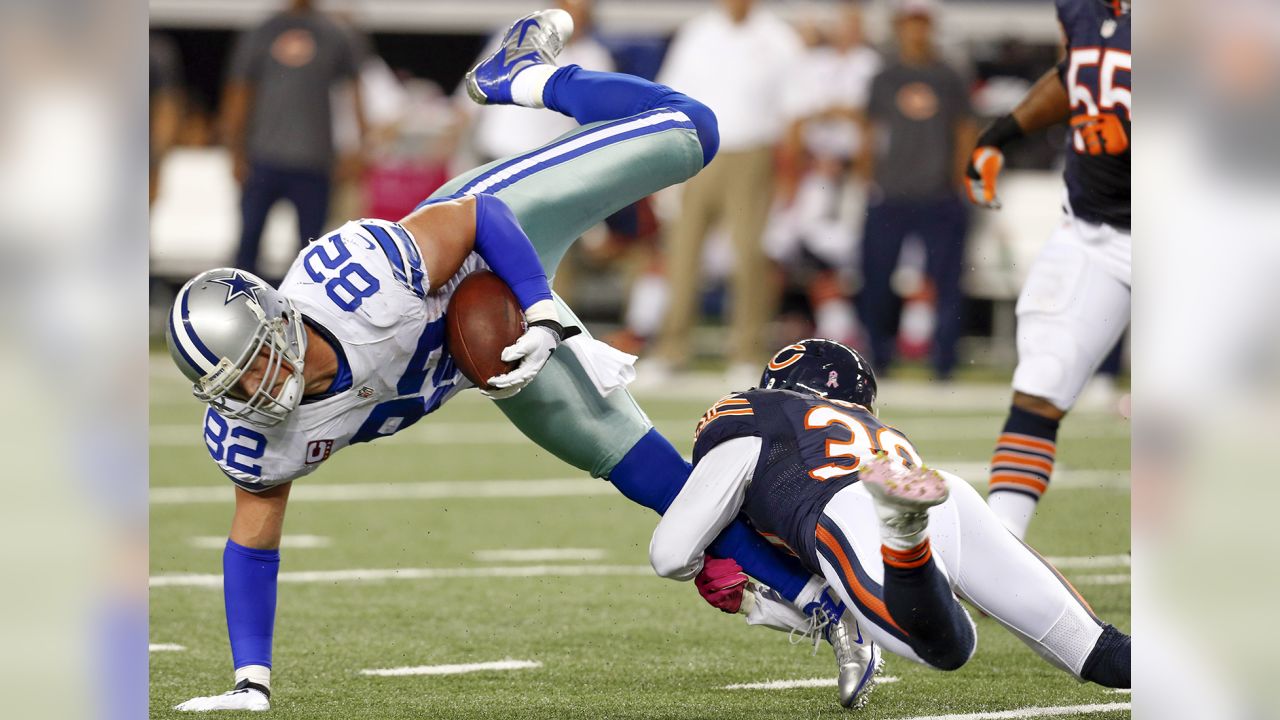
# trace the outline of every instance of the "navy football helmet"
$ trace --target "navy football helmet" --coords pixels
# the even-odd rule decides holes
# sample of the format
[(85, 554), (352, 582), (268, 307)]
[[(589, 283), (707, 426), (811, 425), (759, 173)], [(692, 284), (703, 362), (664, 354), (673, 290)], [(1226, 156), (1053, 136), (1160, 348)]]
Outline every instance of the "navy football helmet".
[(876, 398), (877, 384), (871, 365), (856, 351), (840, 343), (824, 339), (806, 339), (782, 348), (768, 361), (760, 382), (760, 389), (784, 389), (815, 394), (826, 398), (850, 402), (872, 409)]

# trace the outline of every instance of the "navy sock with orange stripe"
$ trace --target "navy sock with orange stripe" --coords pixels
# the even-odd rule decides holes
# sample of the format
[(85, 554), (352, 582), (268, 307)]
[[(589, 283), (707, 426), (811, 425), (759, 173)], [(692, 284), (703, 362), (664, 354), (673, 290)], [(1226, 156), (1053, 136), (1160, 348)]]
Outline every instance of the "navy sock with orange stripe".
[(905, 551), (882, 546), (884, 565), (883, 595), (885, 606), (893, 620), (906, 634), (906, 641), (921, 659), (940, 670), (954, 670), (965, 664), (976, 647), (976, 635), (972, 622), (952, 592), (947, 579), (934, 562), (929, 541), (926, 537), (921, 543)]
[(1053, 470), (1056, 453), (1056, 438), (1060, 421), (1041, 416), (1013, 405), (992, 457), (988, 496), (988, 504), (1005, 526), (1019, 538), (1024, 537), (1032, 515), (1040, 498), (1047, 490)]

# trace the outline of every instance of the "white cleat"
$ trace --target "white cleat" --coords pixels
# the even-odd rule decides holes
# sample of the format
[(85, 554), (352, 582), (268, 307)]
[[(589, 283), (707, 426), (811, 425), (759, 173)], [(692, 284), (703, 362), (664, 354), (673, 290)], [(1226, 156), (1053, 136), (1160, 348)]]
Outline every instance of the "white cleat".
[(879, 453), (859, 473), (859, 479), (874, 499), (878, 515), (883, 525), (892, 529), (894, 535), (904, 537), (923, 532), (928, 525), (928, 508), (939, 505), (947, 500), (949, 492), (945, 479), (935, 470), (927, 468), (907, 468), (884, 453)]

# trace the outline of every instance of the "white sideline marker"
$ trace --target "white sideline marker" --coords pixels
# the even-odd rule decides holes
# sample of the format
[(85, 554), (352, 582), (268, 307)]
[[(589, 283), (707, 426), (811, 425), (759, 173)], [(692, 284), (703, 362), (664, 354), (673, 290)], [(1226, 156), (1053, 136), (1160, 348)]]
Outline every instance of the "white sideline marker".
[[(331, 538), (317, 535), (299, 534), (301, 535), (284, 535), (281, 540), (281, 547), (287, 549), (309, 549), (329, 547), (332, 543)], [(225, 547), (227, 540), (226, 536), (194, 536), (188, 539), (188, 544), (194, 547), (202, 549), (215, 549), (220, 550)]]
[(1070, 578), (1074, 583), (1086, 585), (1126, 585), (1131, 584), (1131, 575), (1127, 573), (1121, 574), (1103, 574), (1081, 575)]
[(500, 671), (539, 668), (543, 664), (537, 661), (505, 659), (500, 661), (476, 663), (402, 667), (382, 669), (365, 669), (360, 671), (361, 675), (387, 677), (429, 675), (451, 675), (485, 671)]
[(529, 548), (527, 549), (504, 549), (478, 550), (473, 553), (475, 560), (483, 562), (528, 562), (571, 561), (576, 560), (585, 561), (602, 560), (606, 554), (605, 549), (593, 548)]
[[(782, 690), (800, 688), (813, 688), (836, 687), (838, 683), (838, 678), (817, 678), (793, 680), (779, 680), (755, 683), (733, 684), (721, 687), (724, 690)], [(901, 678), (894, 676), (880, 677), (875, 680), (876, 685), (887, 684), (898, 682)]]
[(149, 643), (149, 652), (178, 652), (185, 651), (186, 647), (182, 645), (173, 643)]
[[(646, 565), (500, 565), (500, 566), (424, 568), (363, 568), (315, 571), (289, 571), (279, 573), (278, 583), (311, 583), (376, 582), (395, 580), (437, 580), (491, 578), (576, 577), (627, 576), (651, 577), (653, 569)], [(221, 588), (222, 574), (174, 573), (150, 576), (149, 587), (192, 587)], [(1073, 577), (1072, 581), (1082, 584), (1122, 585), (1130, 582), (1129, 574)]]
[(1059, 569), (1093, 569), (1108, 568), (1131, 567), (1131, 556), (1126, 554), (1117, 554), (1115, 555), (1080, 556), (1056, 557), (1046, 557), (1048, 561)]
[(1130, 702), (1119, 703), (1095, 704), (1074, 706), (1030, 707), (1015, 710), (929, 716), (922, 716), (897, 719), (900, 720), (1018, 720), (1033, 718), (1076, 715), (1088, 713), (1106, 713), (1132, 710)]

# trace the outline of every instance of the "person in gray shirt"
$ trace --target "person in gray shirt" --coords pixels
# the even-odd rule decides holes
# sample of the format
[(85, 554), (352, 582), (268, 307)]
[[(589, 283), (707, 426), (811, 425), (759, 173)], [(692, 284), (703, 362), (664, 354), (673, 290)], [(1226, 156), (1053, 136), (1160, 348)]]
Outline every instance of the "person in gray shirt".
[(273, 16), (241, 36), (233, 51), (223, 101), (223, 122), (235, 176), (242, 189), (242, 230), (234, 265), (256, 274), (260, 240), (268, 213), (277, 200), (288, 199), (297, 211), (300, 242), (304, 244), (322, 233), (328, 210), (334, 154), (330, 90), (337, 82), (352, 81), (362, 137), (365, 129), (357, 76), (360, 57), (349, 33), (313, 7), (312, 0), (292, 0), (288, 9)]
[(967, 208), (960, 196), (967, 151), (976, 136), (966, 85), (958, 73), (937, 57), (932, 38), (934, 5), (930, 0), (901, 0), (896, 4), (894, 24), (899, 52), (872, 82), (863, 130), (867, 139), (858, 163), (860, 174), (872, 183), (862, 247), (864, 285), (858, 301), (878, 373), (885, 371), (892, 361), (897, 333), (897, 303), (890, 281), (907, 235), (916, 235), (925, 243), (928, 272), (936, 293), (937, 324), (933, 341), (933, 366), (939, 379), (949, 378), (955, 366), (963, 302), (960, 279), (967, 229)]

